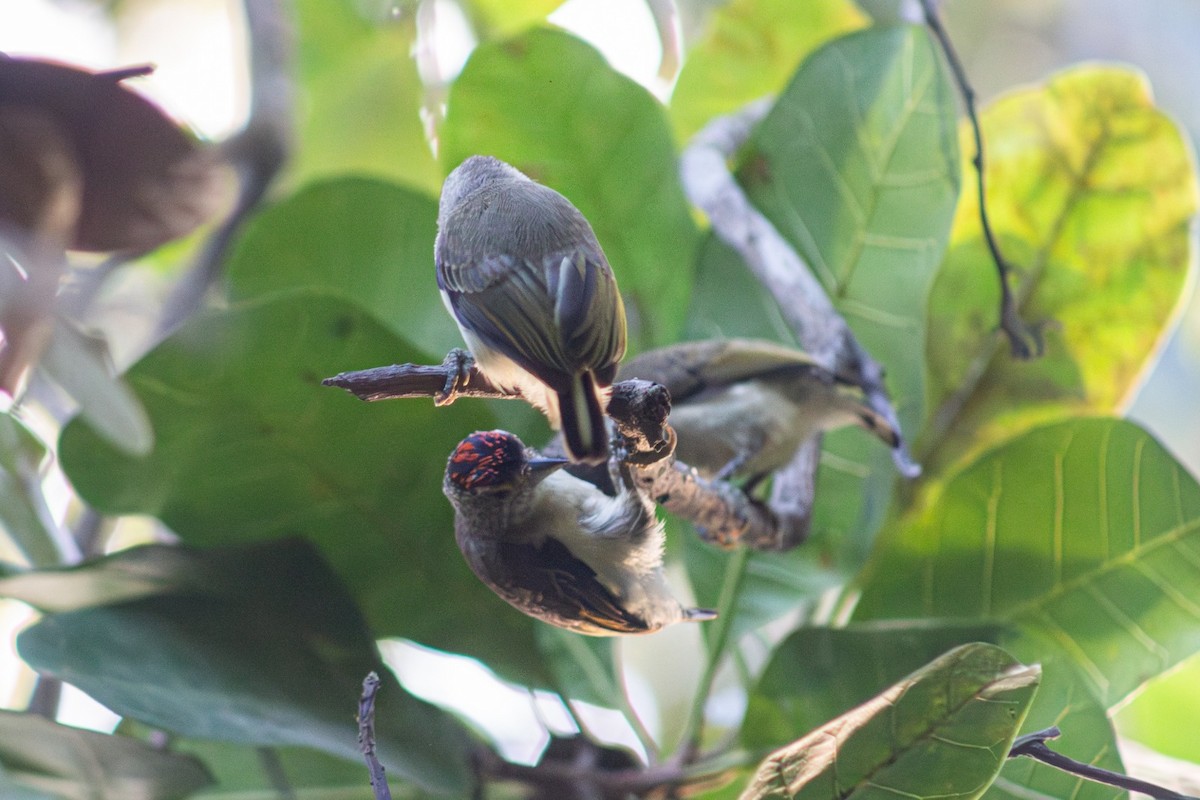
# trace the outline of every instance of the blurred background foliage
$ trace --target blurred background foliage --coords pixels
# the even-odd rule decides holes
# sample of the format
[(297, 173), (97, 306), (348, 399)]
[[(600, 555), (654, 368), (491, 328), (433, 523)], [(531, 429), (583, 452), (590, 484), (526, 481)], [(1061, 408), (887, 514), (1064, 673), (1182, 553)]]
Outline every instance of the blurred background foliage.
[[(85, 691), (110, 713), (66, 693), (59, 719), (126, 734), (102, 737), (13, 712), (0, 717), (0, 788), (21, 797), (129, 796), (267, 797), (287, 785), (301, 797), (371, 797), (349, 719), (363, 673), (383, 662), (394, 669), (379, 706), (380, 749), (400, 796), (468, 793), (467, 747), (482, 739), (516, 761), (534, 762), (548, 735), (582, 728), (651, 759), (694, 740), (734, 760), (730, 785), (702, 796), (733, 796), (750, 779), (755, 760), (894, 686), (912, 692), (916, 718), (935, 714), (920, 698), (957, 666), (922, 667), (963, 642), (990, 642), (1043, 670), (1016, 693), (1011, 717), (966, 726), (990, 743), (1058, 723), (1068, 755), (1120, 771), (1128, 739), (1196, 764), (1200, 629), (1200, 420), (1192, 400), (1200, 391), (1193, 284), (1199, 4), (1162, 0), (1152, 10), (1115, 0), (948, 2), (946, 20), (985, 106), (990, 210), (1017, 277), (1024, 316), (1052, 321), (1044, 360), (1013, 362), (995, 331), (997, 285), (979, 232), (969, 138), (941, 57), (922, 28), (872, 24), (888, 3), (680, 0), (671, 26), (650, 14), (665, 4), (474, 0), (298, 0), (288, 5), (296, 33), (291, 159), (236, 234), (202, 309), (162, 338), (163, 304), (211, 228), (118, 267), (75, 321), (103, 335), (125, 382), (95, 372), (72, 393), (115, 398), (83, 420), (54, 385), (38, 378), (0, 426), (3, 621), (20, 635), (4, 676), (7, 708), (28, 706), (34, 668)], [(773, 302), (687, 203), (675, 172), (679, 150), (706, 121), (770, 92), (780, 98), (733, 166), (747, 193), (809, 263), (862, 342), (887, 368), (890, 391), (926, 474), (916, 484), (899, 481), (884, 451), (857, 430), (826, 437), (812, 541), (790, 553), (725, 553), (703, 546), (684, 524), (669, 524), (672, 581), (723, 613), (723, 623), (616, 642), (586, 639), (540, 626), (504, 605), (470, 575), (451, 541), (451, 511), (439, 492), (445, 457), (466, 432), (503, 425), (535, 443), (548, 435), (541, 417), (511, 403), (360, 402), (319, 382), (337, 372), (406, 361), (435, 363), (459, 338), (437, 295), (430, 261), (441, 177), (472, 152), (496, 154), (567, 195), (592, 222), (627, 298), (633, 350), (717, 334), (792, 339)], [(254, 49), (234, 0), (11, 1), (0, 12), (0, 51), (38, 53), (36, 18), (54, 19), (55, 57), (93, 66), (160, 60), (159, 74), (138, 84), (213, 141), (232, 134), (246, 117)], [(860, 737), (844, 753), (866, 763), (927, 759), (879, 778), (898, 791), (950, 780), (992, 783), (989, 796), (1111, 798), (1118, 792), (993, 752), (973, 772), (900, 741), (881, 751)], [(982, 645), (964, 654), (983, 686), (1016, 662)], [(121, 441), (141, 412), (154, 434), (147, 454)], [(206, 106), (177, 91), (190, 70), (210, 91)], [(76, 259), (68, 294), (104, 268)], [(92, 527), (98, 535), (81, 549), (64, 535)], [(170, 752), (148, 746), (170, 731)]]

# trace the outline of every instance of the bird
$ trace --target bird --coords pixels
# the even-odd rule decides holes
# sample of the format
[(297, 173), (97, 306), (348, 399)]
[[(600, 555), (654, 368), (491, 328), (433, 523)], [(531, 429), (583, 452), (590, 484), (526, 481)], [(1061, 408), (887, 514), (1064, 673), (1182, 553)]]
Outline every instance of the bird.
[(455, 541), (475, 575), (505, 601), (529, 616), (578, 633), (605, 636), (652, 633), (680, 621), (702, 621), (715, 618), (715, 611), (684, 607), (673, 595), (663, 572), (664, 532), (652, 505), (636, 488), (624, 484), (614, 497), (562, 470), (568, 459), (542, 457), (510, 432), (494, 430), (475, 432), (461, 441), (448, 459), (442, 488), (455, 511)]
[(752, 339), (714, 339), (681, 343), (649, 351), (625, 362), (619, 371), (619, 380), (638, 378), (664, 385), (671, 395), (672, 407), (668, 421), (677, 433), (676, 456), (706, 478), (745, 478), (750, 486), (789, 462), (802, 443), (816, 434), (849, 425), (862, 426), (894, 450), (902, 444), (899, 432), (882, 416), (866, 404), (860, 385), (823, 367), (804, 352), (769, 341)]
[[(615, 375), (626, 348), (626, 316), (615, 277), (588, 221), (561, 193), (534, 181), (504, 161), (487, 156), (471, 156), (451, 172), (443, 184), (439, 205), (435, 254), (437, 281), (444, 303), (456, 321), (476, 366), (495, 386), (517, 393), (545, 414), (552, 428), (562, 430), (567, 455), (573, 462), (604, 464), (609, 449), (605, 413)], [(447, 391), (440, 402), (453, 401), (453, 391)]]

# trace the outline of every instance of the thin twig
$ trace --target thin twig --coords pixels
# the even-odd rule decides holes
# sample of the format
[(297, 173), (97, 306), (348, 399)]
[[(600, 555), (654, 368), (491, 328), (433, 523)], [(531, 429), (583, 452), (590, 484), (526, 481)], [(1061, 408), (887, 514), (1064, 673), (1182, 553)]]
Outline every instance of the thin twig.
[(1198, 800), (1190, 796), (1181, 794), (1157, 785), (1081, 762), (1051, 750), (1046, 744), (1047, 740), (1056, 738), (1062, 733), (1058, 727), (1052, 727), (1019, 738), (1015, 741), (1008, 754), (1009, 758), (1024, 756), (1091, 781), (1141, 793), (1160, 800)]
[(965, 69), (950, 38), (939, 17), (933, 0), (920, 0), (926, 24), (934, 35), (945, 56), (956, 84), (962, 97), (974, 138), (975, 153), (972, 164), (977, 174), (977, 186), (979, 217), (986, 244), (996, 266), (1001, 290), (1000, 327), (1009, 340), (1012, 356), (1021, 359), (1039, 358), (1044, 352), (1043, 329), (1048, 322), (1028, 323), (1021, 318), (1011, 286), (1013, 268), (1003, 256), (989, 216), (986, 198), (984, 144), (981, 126), (976, 107), (976, 95), (967, 77)]
[(263, 746), (255, 748), (260, 764), (272, 788), (281, 800), (297, 800), (297, 794), (288, 777), (277, 749)]
[(376, 671), (370, 671), (364, 680), (362, 693), (359, 701), (357, 718), (358, 722), (358, 745), (367, 765), (375, 800), (391, 800), (391, 795), (384, 768), (376, 754), (376, 747), (374, 725), (375, 699), (380, 687), (380, 680)]

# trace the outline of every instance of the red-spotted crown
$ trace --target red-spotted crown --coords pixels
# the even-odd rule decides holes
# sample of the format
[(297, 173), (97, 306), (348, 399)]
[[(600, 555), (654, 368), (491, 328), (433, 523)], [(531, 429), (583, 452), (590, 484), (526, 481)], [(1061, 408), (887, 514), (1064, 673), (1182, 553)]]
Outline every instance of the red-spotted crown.
[(450, 457), (446, 473), (448, 480), (464, 491), (476, 492), (512, 486), (521, 473), (522, 468), (528, 463), (524, 445), (518, 437), (506, 431), (496, 430), (474, 433), (462, 440)]

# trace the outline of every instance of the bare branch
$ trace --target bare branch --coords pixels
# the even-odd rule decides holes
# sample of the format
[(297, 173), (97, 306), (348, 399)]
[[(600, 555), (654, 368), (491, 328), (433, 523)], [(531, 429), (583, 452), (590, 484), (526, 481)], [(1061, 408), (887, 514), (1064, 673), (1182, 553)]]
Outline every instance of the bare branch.
[(376, 672), (372, 671), (364, 678), (362, 694), (359, 701), (357, 717), (359, 730), (358, 737), (359, 748), (367, 765), (375, 800), (391, 800), (391, 795), (384, 768), (376, 754), (376, 749), (374, 725), (375, 699), (380, 687), (380, 679)]

